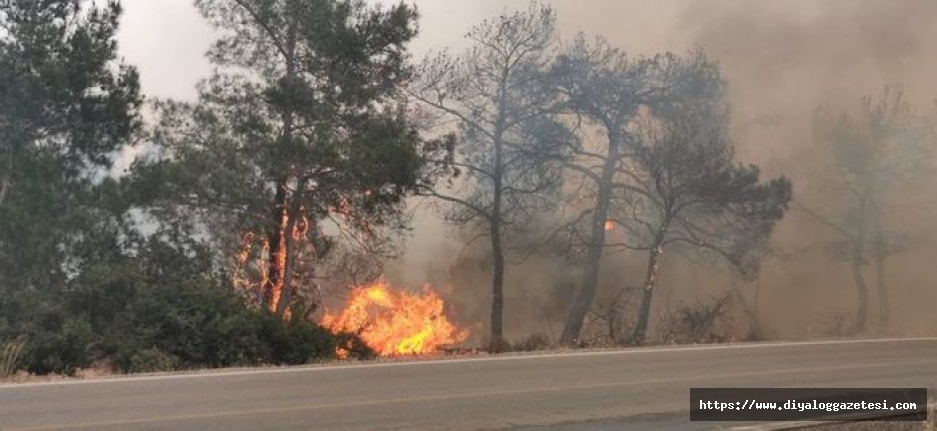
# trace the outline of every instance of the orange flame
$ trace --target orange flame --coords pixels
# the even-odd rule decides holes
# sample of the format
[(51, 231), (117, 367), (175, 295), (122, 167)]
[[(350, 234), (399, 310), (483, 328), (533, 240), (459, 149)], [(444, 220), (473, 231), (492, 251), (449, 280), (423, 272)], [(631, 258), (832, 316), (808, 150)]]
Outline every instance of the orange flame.
[(430, 353), (446, 345), (457, 344), (468, 338), (468, 330), (461, 330), (444, 316), (444, 302), (430, 286), (425, 286), (422, 294), (416, 295), (392, 288), (381, 278), (373, 284), (355, 288), (342, 311), (337, 316), (327, 312), (320, 323), (334, 332), (357, 332), (364, 342), (381, 356)]

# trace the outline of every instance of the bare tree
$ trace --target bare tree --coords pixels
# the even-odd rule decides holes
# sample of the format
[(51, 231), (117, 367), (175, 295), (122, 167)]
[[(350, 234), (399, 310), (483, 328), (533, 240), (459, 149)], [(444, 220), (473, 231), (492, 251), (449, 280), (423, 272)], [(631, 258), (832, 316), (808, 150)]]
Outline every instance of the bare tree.
[(493, 347), (503, 342), (503, 293), (508, 245), (511, 237), (524, 230), (543, 208), (556, 204), (550, 197), (560, 181), (560, 171), (545, 157), (535, 156), (552, 153), (558, 142), (569, 138), (565, 128), (545, 115), (555, 108), (556, 95), (543, 85), (551, 59), (550, 50), (554, 39), (555, 15), (553, 8), (533, 2), (526, 11), (503, 14), (492, 20), (486, 20), (466, 34), (473, 46), (461, 56), (452, 57), (444, 53), (427, 60), (420, 71), (421, 81), (411, 86), (412, 95), (439, 114), (439, 127), (456, 127), (460, 141), (453, 158), (441, 162), (464, 174), (461, 181), (447, 188), (426, 189), (427, 194), (451, 205), (446, 217), (454, 224), (470, 227), (476, 238), (488, 237), (492, 258), (492, 294), (490, 340)]
[(886, 268), (887, 257), (908, 249), (910, 237), (889, 226), (887, 219), (888, 208), (907, 202), (908, 193), (904, 193), (932, 171), (932, 145), (933, 129), (914, 113), (901, 92), (886, 89), (878, 98), (862, 98), (858, 115), (845, 113), (835, 114), (825, 107), (819, 108), (815, 120), (816, 139), (827, 148), (832, 159), (830, 165), (812, 178), (825, 187), (824, 202), (835, 207), (821, 209), (823, 205), (800, 202), (797, 208), (831, 230), (838, 238), (832, 246), (836, 256), (849, 262), (857, 293), (856, 332), (867, 329), (869, 290), (864, 271), (870, 260), (874, 261), (874, 267), (879, 309), (879, 331), (887, 330), (890, 318)]

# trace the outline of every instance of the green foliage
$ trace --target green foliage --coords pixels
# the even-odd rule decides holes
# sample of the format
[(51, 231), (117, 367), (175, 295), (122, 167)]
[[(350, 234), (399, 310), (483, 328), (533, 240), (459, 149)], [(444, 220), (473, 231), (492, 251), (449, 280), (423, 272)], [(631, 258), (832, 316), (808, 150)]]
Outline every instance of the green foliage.
[(155, 347), (153, 348), (138, 350), (131, 355), (128, 362), (123, 371), (132, 372), (161, 372), (172, 371), (178, 368), (178, 358), (164, 352)]
[(75, 317), (66, 317), (56, 314), (49, 314), (40, 319), (40, 326), (32, 328), (31, 332), (27, 333), (29, 341), (26, 346), (25, 360), (27, 370), (36, 374), (43, 374), (54, 373), (72, 375), (80, 368), (87, 367), (92, 361), (90, 350), (96, 337), (88, 322)]
[[(314, 174), (304, 205), (313, 218), (341, 209), (362, 227), (387, 223), (399, 212), (400, 199), (418, 181), (421, 162), (418, 136), (405, 118), (405, 104), (398, 102), (395, 89), (406, 77), (404, 44), (413, 37), (415, 12), (407, 6), (372, 11), (357, 1), (278, 2), (286, 9), (265, 8), (252, 20), (235, 20), (235, 32), (216, 46), (211, 56), (223, 71), (205, 86), (199, 105), (174, 111), (197, 126), (195, 131), (210, 138), (208, 143), (168, 139), (187, 146), (176, 161), (138, 170), (136, 176), (119, 180), (107, 177), (114, 153), (131, 142), (140, 127), (139, 109), (142, 103), (136, 70), (118, 61), (115, 36), (121, 9), (117, 2), (11, 0), (0, 2), (0, 164), (0, 340), (25, 339), (21, 350), (4, 349), (3, 374), (21, 366), (31, 372), (72, 374), (98, 360), (107, 360), (118, 370), (130, 372), (262, 364), (299, 364), (334, 356), (338, 339), (323, 328), (302, 319), (289, 322), (249, 306), (217, 270), (218, 251), (202, 240), (204, 228), (246, 220), (242, 208), (268, 215), (275, 204), (270, 197), (271, 184), (282, 186)], [(201, 0), (198, 4), (211, 20), (246, 13), (232, 2)], [(202, 201), (189, 209), (216, 211), (201, 224), (175, 211), (193, 189)], [(289, 73), (276, 58), (288, 42), (266, 25), (287, 26), (290, 36)], [(158, 220), (156, 233), (146, 237), (137, 230), (137, 210)], [(342, 335), (342, 342), (365, 354), (359, 339)], [(237, 3), (245, 7), (273, 4), (246, 0)], [(259, 74), (237, 75), (242, 66)], [(258, 225), (245, 222), (236, 226), (248, 230)]]
[[(338, 341), (336, 336), (315, 324), (299, 318), (287, 323), (267, 311), (250, 308), (226, 283), (212, 276), (208, 252), (190, 239), (161, 230), (152, 237), (136, 245), (134, 258), (120, 255), (89, 264), (84, 271), (56, 295), (33, 290), (22, 293), (1, 303), (6, 306), (4, 316), (14, 323), (0, 326), (0, 337), (5, 338), (24, 333), (27, 339), (21, 363), (29, 372), (72, 374), (78, 369), (89, 366), (97, 359), (107, 358), (116, 370), (123, 372), (142, 372), (211, 367), (244, 366), (264, 364), (301, 364), (334, 357)], [(350, 339), (343, 335), (343, 343), (360, 343), (360, 339)]]
[(274, 362), (290, 364), (305, 364), (314, 359), (324, 359), (334, 357), (337, 345), (335, 338), (327, 329), (314, 324), (304, 321), (286, 327), (286, 343), (278, 346), (273, 352), (273, 358)]
[(95, 175), (110, 166), (112, 152), (127, 142), (139, 126), (138, 111), (141, 101), (136, 70), (116, 61), (116, 30), (120, 9), (115, 2), (95, 5), (90, 2), (13, 0), (0, 3), (0, 113), (0, 298), (0, 337), (27, 336), (22, 362), (28, 370), (39, 373), (55, 372), (69, 374), (91, 362), (90, 348), (96, 339), (93, 324), (79, 314), (71, 313), (62, 296), (65, 287), (94, 249), (97, 256), (107, 254), (108, 247), (94, 241), (97, 233), (116, 227), (99, 224), (100, 210)]
[[(113, 358), (115, 367), (122, 371), (138, 371), (150, 361), (161, 367), (184, 368), (242, 366), (267, 363), (280, 364), (300, 364), (334, 355), (335, 341), (331, 333), (307, 321), (285, 322), (263, 310), (252, 309), (222, 281), (214, 279), (206, 269), (209, 259), (203, 252), (188, 256), (179, 246), (151, 238), (138, 257), (138, 268), (110, 271), (115, 278), (103, 284), (99, 279), (79, 291), (81, 296), (69, 301), (76, 305), (89, 302), (81, 298), (106, 296), (111, 292), (132, 291), (123, 304), (115, 295), (105, 309), (113, 318), (105, 321), (98, 329), (102, 337), (99, 346), (102, 352)], [(88, 307), (86, 316), (93, 322), (102, 322), (101, 317), (93, 315), (95, 307)]]
[(83, 233), (91, 220), (93, 172), (110, 167), (111, 153), (123, 145), (139, 126), (137, 110), (141, 103), (137, 73), (134, 69), (117, 62), (115, 36), (120, 8), (114, 3), (98, 6), (82, 1), (37, 2), (32, 0), (14, 0), (0, 3), (0, 94), (0, 239), (0, 292), (10, 289), (49, 289), (62, 283), (67, 275), (63, 264), (76, 244), (87, 238)]
[[(292, 272), (312, 274), (319, 261), (294, 260), (295, 254), (313, 254), (323, 259), (330, 243), (319, 227), (327, 219), (341, 224), (345, 232), (370, 239), (360, 244), (377, 249), (386, 230), (403, 228), (402, 199), (426, 179), (422, 174), (426, 147), (408, 117), (408, 104), (398, 89), (410, 78), (405, 45), (416, 35), (416, 11), (403, 4), (380, 9), (359, 1), (327, 0), (197, 0), (196, 5), (209, 22), (219, 28), (221, 36), (209, 53), (216, 74), (201, 84), (198, 101), (192, 104), (163, 101), (158, 104), (159, 123), (153, 139), (168, 157), (136, 166), (135, 177), (150, 186), (146, 192), (166, 219), (198, 217), (229, 258), (239, 251), (234, 244), (247, 232), (265, 240), (274, 254), (285, 249)], [(271, 259), (267, 285), (256, 288), (257, 296), (270, 301), (270, 290), (291, 277), (276, 259)], [(312, 235), (294, 240), (280, 237), (284, 209), (290, 223), (310, 224)], [(284, 300), (279, 311), (286, 311), (291, 300)], [(293, 291), (288, 286), (282, 289), (287, 296)]]

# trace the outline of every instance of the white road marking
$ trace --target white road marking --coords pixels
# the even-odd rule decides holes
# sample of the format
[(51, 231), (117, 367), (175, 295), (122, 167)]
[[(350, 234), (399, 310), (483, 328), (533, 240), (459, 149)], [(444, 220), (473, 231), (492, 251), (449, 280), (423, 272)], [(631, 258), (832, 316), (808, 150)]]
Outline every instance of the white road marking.
[(73, 380), (0, 384), (0, 390), (44, 386), (152, 381), (198, 378), (212, 378), (257, 375), (289, 373), (322, 372), (387, 367), (416, 366), (494, 361), (507, 361), (580, 357), (645, 354), (655, 353), (690, 352), (721, 350), (778, 348), (806, 346), (915, 342), (937, 342), (937, 337), (920, 337), (914, 338), (870, 339), (814, 341), (746, 343), (698, 346), (653, 347), (609, 350), (529, 354), (460, 358), (367, 363), (338, 365), (322, 364), (269, 368), (218, 371), (210, 370), (202, 372), (119, 377), (87, 380)]

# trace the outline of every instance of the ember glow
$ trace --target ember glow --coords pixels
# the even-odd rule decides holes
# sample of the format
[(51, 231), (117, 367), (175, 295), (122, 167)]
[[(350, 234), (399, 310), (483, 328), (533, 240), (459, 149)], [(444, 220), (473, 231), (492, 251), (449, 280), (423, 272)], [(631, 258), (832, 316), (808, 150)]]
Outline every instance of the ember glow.
[(341, 312), (337, 314), (327, 313), (322, 320), (322, 325), (335, 332), (347, 332), (358, 333), (363, 341), (380, 355), (384, 356), (431, 353), (445, 346), (461, 343), (468, 337), (468, 331), (457, 327), (444, 314), (444, 302), (432, 287), (425, 286), (421, 294), (412, 294), (392, 287), (381, 279), (372, 284), (353, 289), (350, 296)]

